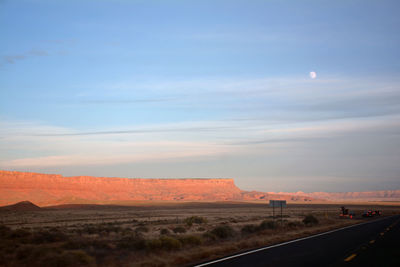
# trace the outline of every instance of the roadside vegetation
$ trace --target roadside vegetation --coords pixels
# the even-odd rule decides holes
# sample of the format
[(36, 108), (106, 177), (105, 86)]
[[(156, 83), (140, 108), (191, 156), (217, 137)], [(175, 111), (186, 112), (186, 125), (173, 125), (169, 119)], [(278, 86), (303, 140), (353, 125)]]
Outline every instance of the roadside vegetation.
[[(38, 228), (34, 229), (28, 228), (22, 228), (12, 229), (4, 225), (0, 225), (0, 266), (7, 266), (92, 266), (117, 265), (125, 263), (123, 259), (129, 255), (143, 260), (142, 264), (146, 266), (146, 257), (163, 253), (185, 253), (196, 248), (202, 248), (202, 255), (197, 255), (198, 258), (211, 256), (204, 248), (217, 244), (224, 245), (243, 240), (251, 240), (251, 236), (260, 235), (271, 235), (275, 230), (280, 232), (299, 228), (316, 223), (306, 216), (303, 221), (286, 222), (282, 226), (272, 220), (264, 220), (257, 224), (245, 224), (239, 227), (227, 222), (217, 225), (209, 225), (206, 218), (198, 216), (192, 216), (183, 219), (181, 224), (169, 226), (169, 228), (161, 228), (156, 235), (149, 235), (153, 227), (140, 224), (135, 227), (124, 227), (117, 224), (108, 223), (96, 224), (83, 224), (67, 231), (61, 227), (55, 227), (47, 229)], [(179, 265), (187, 262), (189, 258), (181, 257), (175, 263)], [(198, 228), (190, 233), (186, 233), (195, 225), (204, 225), (202, 229)], [(166, 262), (160, 261), (154, 265), (164, 266)]]
[(128, 218), (123, 221), (89, 222), (77, 220), (75, 224), (56, 224), (52, 226), (42, 226), (38, 225), (27, 227), (25, 221), (18, 227), (11, 227), (0, 223), (0, 266), (112, 266), (179, 266), (197, 263), (240, 251), (259, 247), (297, 238), (341, 226), (357, 222), (339, 219), (335, 211), (334, 216), (321, 212), (314, 211), (297, 214), (286, 214), (282, 220), (256, 214), (249, 216), (220, 216), (216, 215), (207, 217), (198, 215), (167, 219), (158, 218), (151, 220), (149, 216), (134, 219)]

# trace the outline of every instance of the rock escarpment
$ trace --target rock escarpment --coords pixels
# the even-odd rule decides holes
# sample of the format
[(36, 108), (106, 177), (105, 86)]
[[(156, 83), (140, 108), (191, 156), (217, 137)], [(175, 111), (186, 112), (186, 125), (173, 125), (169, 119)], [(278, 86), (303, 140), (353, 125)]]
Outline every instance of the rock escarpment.
[(242, 200), (241, 190), (235, 186), (233, 179), (155, 179), (121, 178), (91, 177), (87, 176), (65, 177), (58, 175), (10, 171), (0, 171), (0, 205), (6, 205), (25, 200), (31, 201), (41, 206), (48, 205), (70, 203), (114, 203), (126, 201), (209, 201)]
[(278, 199), (301, 203), (328, 201), (400, 201), (400, 190), (363, 192), (331, 193), (322, 192), (310, 193), (299, 192), (295, 193), (268, 193), (253, 191), (241, 191), (234, 183), (234, 179), (152, 179), (130, 178), (116, 178), (81, 176), (67, 177), (60, 175), (7, 171), (0, 171), (0, 206), (8, 205), (27, 200), (41, 206), (63, 204), (130, 204), (136, 201), (153, 201), (157, 202), (168, 201), (267, 201), (271, 199)]

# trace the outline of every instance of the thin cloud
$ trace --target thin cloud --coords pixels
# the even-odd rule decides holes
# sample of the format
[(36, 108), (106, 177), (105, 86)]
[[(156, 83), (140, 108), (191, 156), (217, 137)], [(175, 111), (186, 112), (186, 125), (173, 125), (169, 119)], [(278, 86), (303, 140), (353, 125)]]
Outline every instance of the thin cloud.
[[(78, 96), (88, 98), (103, 97), (108, 100), (83, 100), (83, 103), (94, 104), (118, 104), (164, 102), (163, 108), (168, 107), (198, 112), (205, 110), (234, 112), (238, 118), (240, 113), (244, 116), (259, 116), (274, 121), (306, 121), (339, 119), (346, 118), (369, 117), (394, 114), (400, 114), (400, 108), (399, 104), (400, 96), (398, 90), (400, 83), (397, 79), (377, 81), (374, 77), (370, 79), (352, 78), (327, 78), (311, 81), (306, 77), (255, 78), (245, 79), (205, 78), (200, 80), (146, 81), (107, 83), (96, 86), (90, 91), (83, 92)], [(147, 98), (128, 100), (133, 97), (141, 96), (143, 91), (152, 96), (148, 100)], [(169, 94), (179, 96), (175, 98), (164, 98), (165, 92)], [(169, 106), (168, 102), (175, 102)]]
[[(159, 143), (141, 144), (132, 144), (127, 146), (131, 150), (127, 153), (124, 149), (126, 146), (112, 148), (114, 153), (106, 153), (99, 151), (92, 153), (77, 152), (65, 155), (56, 155), (37, 157), (32, 157), (9, 160), (0, 161), (0, 166), (7, 168), (24, 167), (76, 166), (99, 165), (111, 165), (125, 163), (148, 162), (174, 161), (181, 160), (188, 160), (188, 158), (209, 157), (209, 156), (218, 155), (229, 153), (229, 148), (209, 143), (172, 142), (157, 142)], [(96, 149), (94, 144), (92, 149)]]
[(12, 64), (14, 64), (16, 61), (25, 59), (26, 57), (27, 59), (27, 56), (23, 54), (18, 54), (20, 55), (15, 55), (5, 56), (3, 57), (6, 62)]
[(10, 55), (3, 56), (3, 58), (6, 62), (10, 64), (14, 64), (18, 61), (19, 61), (32, 57), (39, 57), (48, 56), (49, 54), (47, 51), (41, 50), (32, 49), (32, 50), (20, 54)]
[(224, 127), (220, 126), (222, 127), (204, 127), (186, 128), (182, 128), (160, 129), (154, 129), (132, 130), (126, 130), (106, 131), (102, 131), (84, 132), (70, 133), (38, 134), (30, 135), (33, 136), (49, 136), (47, 137), (54, 136), (77, 136), (100, 135), (109, 135), (130, 134), (153, 133), (157, 133), (180, 132), (209, 132), (221, 130), (231, 130), (236, 128), (234, 127)]
[(269, 124), (262, 121), (220, 121), (186, 122), (160, 125), (152, 127), (143, 127), (130, 130), (113, 130), (77, 132), (71, 129), (28, 123), (1, 123), (0, 166), (4, 168), (17, 167), (106, 165), (135, 162), (177, 161), (186, 158), (192, 158), (228, 155), (234, 157), (243, 157), (243, 155), (262, 155), (276, 149), (286, 149), (305, 142), (308, 146), (318, 142), (334, 143), (341, 138), (357, 138), (369, 136), (374, 139), (380, 140), (399, 132), (400, 126), (398, 115), (384, 117), (353, 120), (341, 120), (303, 123), (277, 124)]
[(55, 39), (51, 40), (43, 40), (42, 42), (46, 43), (62, 45), (67, 44), (73, 44), (77, 42), (77, 40), (73, 39)]
[(48, 56), (48, 52), (43, 50), (32, 50), (28, 52), (28, 55), (37, 56)]
[(85, 100), (81, 100), (80, 103), (85, 104), (128, 104), (147, 103), (152, 103), (169, 102), (179, 99), (176, 97), (170, 97), (168, 98), (153, 98), (133, 99), (101, 99)]
[[(309, 141), (311, 138), (274, 138), (276, 139), (272, 138), (270, 139), (266, 139), (250, 141), (236, 142), (230, 143), (230, 145), (237, 145), (242, 146), (253, 145), (257, 145), (275, 143), (287, 143), (300, 142)], [(315, 140), (319, 140), (328, 139), (323, 137), (319, 137), (317, 138), (313, 138), (311, 139), (315, 141)]]

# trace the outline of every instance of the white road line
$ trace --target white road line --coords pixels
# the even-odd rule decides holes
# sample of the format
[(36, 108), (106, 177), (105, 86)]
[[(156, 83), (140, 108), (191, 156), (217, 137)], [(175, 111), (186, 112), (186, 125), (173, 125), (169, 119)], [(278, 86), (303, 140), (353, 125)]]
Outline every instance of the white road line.
[(317, 234), (310, 236), (297, 239), (277, 244), (249, 251), (243, 253), (237, 254), (223, 258), (197, 265), (193, 266), (196, 267), (200, 267), (209, 265), (220, 262), (239, 257), (250, 254), (269, 249), (282, 246), (293, 243), (308, 239), (314, 238), (320, 236), (328, 234), (346, 229), (371, 223), (387, 219), (391, 217), (393, 216), (391, 216), (389, 217), (388, 217), (372, 221), (353, 225), (337, 229), (332, 230), (330, 231)]

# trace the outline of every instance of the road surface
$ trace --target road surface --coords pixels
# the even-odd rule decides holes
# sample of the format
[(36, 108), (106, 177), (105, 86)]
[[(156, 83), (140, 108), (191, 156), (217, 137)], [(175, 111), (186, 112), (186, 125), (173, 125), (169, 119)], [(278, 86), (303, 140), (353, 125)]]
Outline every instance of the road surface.
[(243, 253), (206, 263), (201, 264), (196, 266), (218, 267), (259, 266), (277, 266), (281, 267), (288, 266), (400, 266), (400, 215), (382, 218), (364, 223), (340, 229), (267, 247)]

